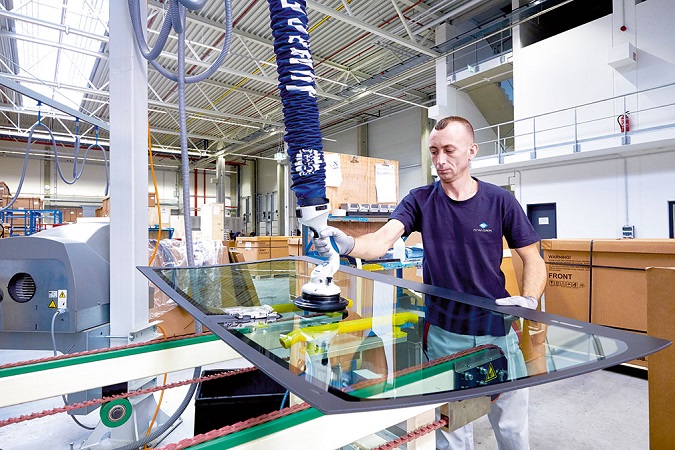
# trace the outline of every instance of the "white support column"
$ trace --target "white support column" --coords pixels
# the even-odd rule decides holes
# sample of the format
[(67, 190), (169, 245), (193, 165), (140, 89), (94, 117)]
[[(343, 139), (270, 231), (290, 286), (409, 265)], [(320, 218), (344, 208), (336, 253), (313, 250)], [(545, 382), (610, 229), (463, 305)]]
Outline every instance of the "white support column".
[[(429, 108), (429, 118), (438, 120), (451, 114), (456, 108), (456, 91), (454, 87), (448, 85), (448, 65), (446, 56), (442, 56), (436, 59), (436, 74), (435, 78), (436, 90), (436, 105)], [(451, 31), (451, 26), (445, 23), (438, 26), (435, 30), (435, 42), (437, 45), (445, 42), (449, 39)]]
[(433, 180), (430, 167), (431, 167), (431, 159), (429, 151), (429, 137), (432, 127), (433, 127), (430, 121), (428, 109), (420, 108), (421, 114), (421, 126), (420, 133), (421, 137), (420, 144), (421, 179), (421, 185), (430, 184)]
[(278, 234), (287, 236), (290, 235), (290, 212), (288, 207), (290, 199), (289, 195), (290, 191), (290, 184), (288, 179), (289, 171), (289, 164), (282, 162), (277, 164), (277, 188), (278, 196), (276, 208), (278, 212), (277, 218), (278, 228)]
[[(147, 134), (148, 130), (147, 101), (147, 64), (137, 49), (131, 25), (127, 2), (111, 1), (109, 6), (110, 10), (110, 175), (111, 182), (110, 197), (110, 311), (112, 336), (127, 336), (129, 332), (148, 323), (148, 282), (135, 267), (148, 264), (147, 244), (148, 240), (147, 204), (148, 176)], [(146, 17), (145, 2), (141, 2), (141, 17)], [(124, 344), (126, 339), (112, 340), (111, 345)]]

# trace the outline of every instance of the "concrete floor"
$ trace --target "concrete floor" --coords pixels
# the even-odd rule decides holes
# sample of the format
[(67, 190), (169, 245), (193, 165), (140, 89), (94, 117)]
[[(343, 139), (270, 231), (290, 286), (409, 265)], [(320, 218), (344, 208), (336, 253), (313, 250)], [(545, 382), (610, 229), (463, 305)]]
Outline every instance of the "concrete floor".
[[(543, 450), (604, 449), (648, 449), (648, 390), (647, 381), (640, 377), (605, 370), (532, 388), (530, 396), (530, 414), (531, 448)], [(81, 428), (64, 413), (53, 416), (0, 428), (0, 450), (43, 450), (78, 449), (91, 432)], [(0, 420), (63, 405), (61, 397), (0, 409)], [(477, 450), (491, 450), (497, 448), (492, 430), (486, 417), (475, 422), (474, 429)], [(192, 436), (194, 421), (194, 409), (191, 405), (183, 415), (182, 422), (160, 446)], [(184, 397), (187, 386), (166, 391), (163, 402), (163, 410), (172, 413)], [(98, 410), (86, 416), (77, 416), (80, 422), (92, 426), (98, 423)], [(169, 382), (189, 378), (192, 371), (184, 371), (169, 375)], [(240, 367), (246, 365), (246, 361), (240, 360), (228, 364), (208, 367)], [(13, 356), (6, 351), (0, 351), (0, 364), (8, 362)]]

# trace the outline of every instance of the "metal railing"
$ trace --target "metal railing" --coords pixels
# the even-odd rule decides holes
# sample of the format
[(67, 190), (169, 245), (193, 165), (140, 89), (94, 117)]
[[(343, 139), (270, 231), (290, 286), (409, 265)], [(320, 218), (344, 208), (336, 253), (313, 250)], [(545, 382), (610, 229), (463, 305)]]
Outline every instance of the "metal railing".
[(448, 72), (450, 77), (456, 77), (458, 72), (465, 70), (472, 72), (477, 71), (480, 64), (494, 59), (499, 56), (512, 52), (512, 38), (511, 29), (506, 29), (494, 35), (481, 39), (477, 40), (469, 46), (460, 49), (447, 56), (447, 62)]
[(631, 136), (651, 131), (675, 129), (675, 83), (669, 84), (578, 105), (541, 114), (475, 129), (476, 141), (480, 148), (480, 156), (474, 159), (475, 164), (482, 166), (505, 163), (505, 158), (518, 155), (519, 159), (530, 159), (562, 153), (580, 153), (586, 146), (590, 148), (599, 145), (627, 145), (631, 143)]
[(0, 212), (0, 223), (4, 223), (9, 226), (5, 232), (10, 236), (28, 236), (40, 231), (62, 224), (62, 212), (59, 210), (38, 210), (16, 209), (7, 209)]

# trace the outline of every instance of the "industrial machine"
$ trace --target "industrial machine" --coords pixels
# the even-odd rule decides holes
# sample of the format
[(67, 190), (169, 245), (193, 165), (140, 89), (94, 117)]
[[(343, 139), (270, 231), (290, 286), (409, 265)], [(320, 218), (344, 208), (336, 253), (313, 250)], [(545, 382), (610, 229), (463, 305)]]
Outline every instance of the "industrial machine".
[[(20, 350), (58, 350), (64, 354), (109, 347), (109, 223), (82, 223), (52, 228), (29, 236), (7, 238), (0, 240), (0, 348)], [(100, 396), (100, 389), (94, 392), (71, 394), (68, 398), (70, 403)]]
[[(109, 322), (109, 225), (98, 223), (82, 223), (53, 228), (29, 236), (3, 239), (0, 243), (0, 345), (5, 348), (43, 348), (36, 343), (42, 342), (41, 334), (50, 335), (52, 318), (58, 309), (63, 313), (53, 328), (57, 335), (82, 332)], [(29, 336), (19, 336), (23, 332), (30, 332)], [(49, 342), (47, 348), (51, 348), (51, 336)], [(28, 337), (38, 336), (37, 340)]]

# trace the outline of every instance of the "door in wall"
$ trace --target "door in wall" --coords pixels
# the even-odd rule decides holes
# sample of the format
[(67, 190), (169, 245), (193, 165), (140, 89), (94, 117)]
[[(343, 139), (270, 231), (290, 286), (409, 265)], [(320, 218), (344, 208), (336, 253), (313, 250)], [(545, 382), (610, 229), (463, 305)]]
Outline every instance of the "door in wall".
[(669, 237), (671, 238), (675, 238), (675, 201), (669, 201), (668, 203), (669, 217)]
[(556, 203), (546, 203), (544, 204), (527, 204), (527, 214), (530, 221), (542, 240), (547, 239), (557, 238)]

